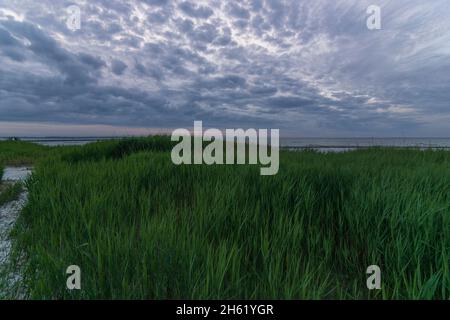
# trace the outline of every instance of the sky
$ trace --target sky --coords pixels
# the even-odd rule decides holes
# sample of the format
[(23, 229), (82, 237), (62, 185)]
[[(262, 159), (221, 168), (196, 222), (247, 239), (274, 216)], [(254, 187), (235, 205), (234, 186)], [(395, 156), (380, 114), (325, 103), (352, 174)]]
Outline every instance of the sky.
[[(282, 136), (331, 137), (403, 137), (450, 137), (450, 0), (287, 0), (199, 1), (143, 0), (139, 1), (107, 0), (56, 1), (52, 0), (0, 0), (0, 136), (112, 135), (143, 134), (193, 126), (194, 120), (202, 120), (204, 127), (223, 128), (278, 128)], [(381, 29), (370, 30), (367, 26), (369, 5), (380, 6)], [(75, 28), (68, 7), (75, 5), (80, 9), (80, 26)]]

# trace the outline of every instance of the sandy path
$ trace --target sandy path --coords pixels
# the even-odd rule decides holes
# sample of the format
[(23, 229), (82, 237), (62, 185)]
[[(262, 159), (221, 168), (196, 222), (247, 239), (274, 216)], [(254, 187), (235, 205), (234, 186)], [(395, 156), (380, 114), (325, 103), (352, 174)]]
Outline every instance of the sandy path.
[[(20, 294), (14, 294), (11, 292), (5, 292), (11, 290), (21, 279), (20, 274), (13, 272), (6, 272), (5, 266), (7, 265), (11, 249), (11, 241), (9, 237), (10, 232), (22, 209), (26, 203), (28, 194), (25, 189), (19, 196), (18, 199), (7, 203), (0, 207), (0, 286), (0, 298), (4, 297), (13, 296), (20, 297)], [(4, 169), (3, 182), (12, 183), (25, 180), (31, 172), (31, 169), (24, 167), (19, 167), (15, 168), (9, 167)]]

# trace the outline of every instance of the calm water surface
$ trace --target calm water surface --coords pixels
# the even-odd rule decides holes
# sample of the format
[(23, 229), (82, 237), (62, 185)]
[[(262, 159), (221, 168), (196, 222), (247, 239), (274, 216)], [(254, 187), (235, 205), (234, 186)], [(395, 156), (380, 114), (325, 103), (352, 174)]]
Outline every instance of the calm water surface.
[[(368, 147), (406, 147), (429, 148), (441, 148), (450, 149), (450, 138), (281, 138), (280, 143), (281, 147), (292, 149), (313, 149), (328, 152), (339, 152)], [(116, 137), (62, 137), (40, 138), (27, 137), (20, 140), (29, 141), (49, 146), (72, 145), (82, 145), (101, 140), (108, 140), (118, 138)], [(6, 138), (0, 138), (1, 141)]]

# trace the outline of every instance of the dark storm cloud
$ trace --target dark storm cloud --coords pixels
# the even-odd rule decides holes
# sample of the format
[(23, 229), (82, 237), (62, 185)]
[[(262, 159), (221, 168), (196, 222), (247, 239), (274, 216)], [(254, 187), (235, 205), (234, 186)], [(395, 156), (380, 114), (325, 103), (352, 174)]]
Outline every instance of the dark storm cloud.
[(26, 58), (25, 57), (20, 51), (14, 48), (4, 48), (3, 47), (2, 52), (4, 55), (12, 60), (19, 62), (21, 62), (25, 61)]
[(186, 1), (184, 1), (178, 5), (182, 12), (193, 18), (200, 18), (205, 19), (209, 17), (213, 14), (213, 10), (206, 6), (198, 6), (190, 2)]
[(142, 63), (136, 62), (135, 67), (135, 69), (138, 75), (142, 77), (148, 77), (153, 78), (159, 81), (164, 80), (164, 74), (160, 67), (155, 65), (152, 65), (148, 67), (144, 66)]
[(275, 109), (280, 109), (280, 110), (284, 109), (289, 108), (301, 109), (310, 106), (308, 107), (313, 107), (315, 103), (311, 100), (305, 99), (298, 97), (274, 97), (276, 98), (271, 98), (267, 100), (268, 106), (269, 106)]
[(20, 42), (11, 35), (11, 33), (6, 30), (2, 28), (0, 30), (0, 45), (2, 45), (2, 48), (8, 46), (20, 46)]
[(250, 14), (249, 11), (243, 8), (236, 3), (233, 2), (229, 4), (228, 11), (230, 15), (236, 18), (243, 19), (248, 19), (250, 18)]
[(101, 60), (84, 53), (78, 56), (62, 48), (53, 38), (49, 36), (43, 31), (32, 24), (27, 22), (3, 21), (0, 26), (8, 30), (10, 35), (12, 34), (27, 41), (27, 45), (17, 42), (10, 43), (10, 46), (19, 48), (24, 52), (30, 53), (34, 59), (60, 71), (66, 82), (71, 84), (92, 82), (96, 82), (96, 74), (90, 67), (94, 66), (94, 69), (98, 69), (101, 64)]
[(204, 84), (205, 88), (225, 88), (229, 89), (236, 88), (244, 88), (246, 85), (246, 79), (242, 77), (235, 75), (227, 75), (229, 76), (225, 76), (217, 78)]
[[(0, 1), (0, 114), (3, 121), (51, 121), (80, 124), (111, 124), (127, 126), (169, 127), (190, 126), (194, 119), (203, 120), (206, 125), (221, 127), (254, 126), (269, 126), (311, 135), (332, 134), (347, 135), (450, 134), (450, 44), (450, 5), (447, 0), (423, 1), (354, 0), (280, 1), (263, 0), (227, 1), (144, 0), (140, 1), (92, 0), (81, 6), (81, 30), (73, 31), (66, 26), (68, 1)], [(382, 7), (382, 30), (369, 31), (366, 27), (366, 9), (371, 3)]]
[(123, 62), (119, 60), (113, 60), (112, 63), (112, 72), (117, 75), (122, 75), (127, 67), (127, 65)]
[(141, 0), (144, 2), (150, 5), (157, 6), (163, 6), (167, 5), (170, 1), (171, 0)]
[(81, 62), (93, 68), (94, 69), (99, 69), (102, 67), (106, 66), (105, 62), (100, 58), (99, 57), (95, 57), (86, 53), (79, 53), (78, 56)]

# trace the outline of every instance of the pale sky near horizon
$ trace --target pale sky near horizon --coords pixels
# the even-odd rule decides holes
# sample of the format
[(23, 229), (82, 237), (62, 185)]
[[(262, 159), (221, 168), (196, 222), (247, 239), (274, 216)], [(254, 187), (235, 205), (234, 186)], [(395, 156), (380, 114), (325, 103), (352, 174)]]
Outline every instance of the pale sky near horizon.
[[(205, 127), (228, 128), (279, 128), (282, 135), (342, 137), (363, 136), (450, 136), (450, 1), (388, 0), (246, 0), (240, 1), (138, 0), (130, 1), (108, 0), (42, 1), (22, 0), (0, 0), (0, 136), (113, 135), (145, 134), (163, 131), (169, 128), (192, 127), (194, 120), (202, 120)], [(381, 9), (381, 30), (369, 30), (366, 25), (368, 5), (378, 5)], [(71, 4), (80, 7), (81, 26), (79, 30), (72, 31), (67, 25), (68, 15), (67, 9)]]

